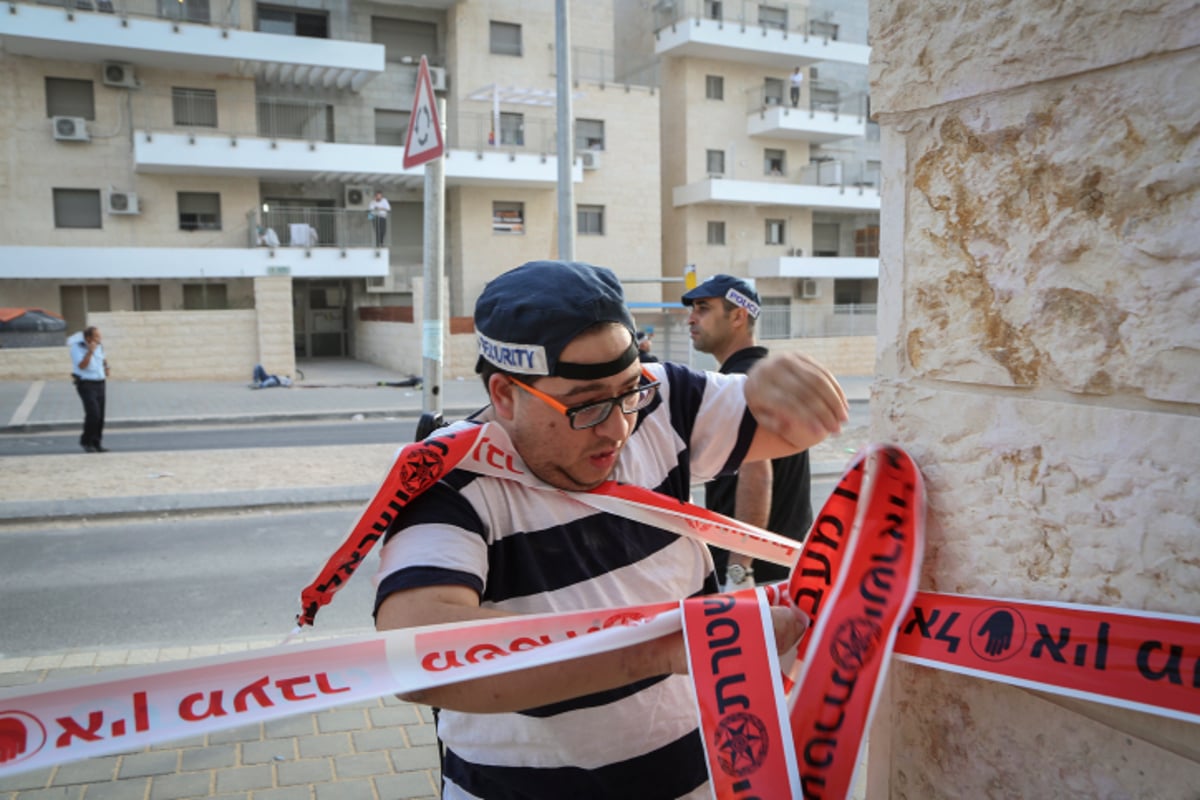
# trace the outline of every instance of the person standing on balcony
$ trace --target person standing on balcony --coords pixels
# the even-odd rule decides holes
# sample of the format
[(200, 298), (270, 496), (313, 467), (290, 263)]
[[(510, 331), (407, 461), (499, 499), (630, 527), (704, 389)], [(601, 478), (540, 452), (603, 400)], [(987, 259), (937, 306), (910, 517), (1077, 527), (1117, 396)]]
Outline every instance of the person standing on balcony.
[(390, 211), (390, 204), (381, 191), (376, 191), (374, 198), (368, 207), (368, 217), (372, 220), (376, 237), (376, 247), (383, 247), (385, 242), (387, 227), (387, 221)]
[(82, 332), (73, 334), (68, 340), (73, 365), (72, 378), (83, 405), (85, 416), (80, 442), (85, 452), (108, 452), (102, 444), (103, 429), (105, 418), (106, 380), (109, 368), (105, 358), (100, 329), (90, 325)]
[(797, 66), (790, 77), (790, 97), (791, 103), (794, 108), (798, 106), (801, 88), (804, 80), (804, 76), (801, 67)]
[[(812, 521), (810, 464), (807, 450), (776, 459), (742, 463), (737, 474), (719, 477), (705, 484), (706, 508), (798, 541), (804, 540)], [(688, 321), (690, 335), (697, 350), (714, 355), (721, 364), (720, 372), (726, 374), (747, 373), (753, 365), (768, 355), (768, 349), (756, 344), (755, 324), (761, 310), (760, 297), (745, 280), (719, 273), (683, 295), (681, 303), (691, 308)], [(714, 563), (724, 591), (734, 591), (755, 586), (756, 580), (763, 583), (786, 579), (786, 567), (713, 548)]]

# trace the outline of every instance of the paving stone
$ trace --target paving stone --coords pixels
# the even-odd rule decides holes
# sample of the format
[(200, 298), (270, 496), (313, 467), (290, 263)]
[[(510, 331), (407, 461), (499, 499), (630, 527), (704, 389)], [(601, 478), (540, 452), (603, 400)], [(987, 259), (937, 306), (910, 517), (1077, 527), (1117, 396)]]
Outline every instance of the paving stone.
[(318, 714), (316, 718), (318, 730), (322, 733), (328, 733), (340, 731), (350, 731), (363, 729), (367, 726), (366, 717), (363, 710), (356, 709), (348, 711), (340, 710)]
[(192, 749), (182, 751), (180, 770), (184, 772), (207, 769), (218, 769), (233, 766), (236, 762), (236, 745), (221, 745), (216, 746)]
[(347, 754), (353, 751), (349, 734), (343, 733), (337, 733), (328, 735), (304, 737), (297, 740), (301, 758), (309, 758)]
[(368, 780), (360, 780), (348, 781), (339, 779), (336, 783), (320, 784), (314, 787), (317, 800), (374, 800), (376, 796), (373, 784)]
[(53, 786), (63, 786), (113, 780), (116, 776), (118, 763), (118, 757), (99, 757), (60, 765), (54, 773)]
[(415, 726), (406, 726), (404, 730), (410, 744), (413, 746), (436, 744), (437, 740), (436, 729), (432, 724), (424, 724)]
[(401, 798), (407, 799), (416, 798), (436, 798), (439, 792), (430, 775), (425, 772), (412, 772), (395, 775), (376, 777), (374, 781), (380, 797), (399, 800)]
[(254, 794), (254, 800), (311, 800), (312, 794), (310, 787), (304, 786), (296, 786), (256, 791)]
[(379, 750), (385, 750), (391, 748), (404, 747), (406, 743), (404, 737), (399, 728), (382, 728), (376, 729), (357, 731), (351, 734), (354, 750), (359, 752)]
[(131, 780), (120, 780), (108, 783), (94, 784), (87, 787), (83, 794), (84, 800), (144, 800), (150, 782), (150, 778), (139, 778)]
[(150, 749), (161, 750), (172, 750), (203, 747), (207, 744), (203, 735), (189, 737), (169, 740), (152, 745)]
[(227, 730), (214, 732), (208, 735), (208, 744), (213, 745), (235, 742), (245, 742), (258, 741), (262, 739), (262, 728), (261, 723)]
[(440, 760), (437, 745), (423, 745), (416, 747), (394, 749), (390, 751), (390, 756), (396, 772), (402, 772), (440, 767)]
[(225, 792), (234, 791), (263, 789), (272, 787), (275, 782), (271, 765), (259, 765), (221, 770), (216, 773), (216, 780), (217, 790)]
[(315, 728), (312, 715), (304, 714), (264, 723), (264, 737), (269, 738), (282, 738), (308, 736), (315, 734)]
[(123, 757), (119, 768), (118, 777), (122, 779), (158, 775), (170, 774), (177, 771), (179, 762), (179, 752), (174, 750), (163, 750), (138, 753)]
[(278, 760), (292, 760), (296, 758), (297, 750), (297, 739), (271, 739), (265, 741), (244, 743), (241, 747), (241, 763), (249, 765), (274, 762)]
[(58, 787), (25, 791), (13, 797), (19, 800), (82, 800), (85, 786), (72, 786), (70, 787)]
[(0, 778), (0, 792), (28, 790), (47, 787), (50, 782), (52, 769), (46, 768)]
[(372, 709), (367, 713), (373, 727), (396, 727), (421, 723), (422, 721), (415, 707), (407, 703), (402, 705), (386, 706)]
[(366, 753), (334, 757), (333, 761), (336, 774), (338, 778), (358, 778), (391, 773), (391, 764), (386, 752), (381, 752)]
[(150, 800), (182, 800), (186, 798), (208, 798), (212, 791), (213, 773), (205, 771), (181, 774), (160, 776), (152, 779), (151, 786)]
[(332, 765), (329, 759), (307, 759), (291, 762), (279, 762), (275, 767), (279, 785), (287, 786), (302, 784), (311, 784), (330, 781), (333, 776)]

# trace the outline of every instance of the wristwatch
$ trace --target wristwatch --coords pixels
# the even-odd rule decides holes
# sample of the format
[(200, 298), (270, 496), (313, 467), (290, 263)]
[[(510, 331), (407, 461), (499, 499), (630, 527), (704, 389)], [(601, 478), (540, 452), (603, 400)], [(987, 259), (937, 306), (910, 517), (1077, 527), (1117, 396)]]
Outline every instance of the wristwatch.
[(739, 564), (734, 563), (727, 566), (726, 573), (726, 578), (727, 582), (735, 584), (743, 583), (747, 577), (752, 577), (754, 573), (752, 568), (747, 568)]

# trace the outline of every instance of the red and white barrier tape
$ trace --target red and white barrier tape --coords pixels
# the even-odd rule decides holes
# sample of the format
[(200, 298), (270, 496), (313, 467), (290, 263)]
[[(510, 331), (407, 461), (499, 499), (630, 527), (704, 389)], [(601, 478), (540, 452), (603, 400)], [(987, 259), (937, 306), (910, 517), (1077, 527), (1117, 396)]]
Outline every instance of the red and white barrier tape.
[[(902, 450), (875, 448), (854, 460), (818, 518), (797, 561), (794, 541), (638, 488), (608, 484), (578, 499), (753, 556), (795, 565), (790, 582), (732, 596), (697, 598), (681, 607), (674, 603), (561, 615), (524, 616), (484, 623), (460, 623), (117, 671), (0, 692), (0, 776), (265, 720), (536, 666), (636, 644), (680, 630), (685, 616), (702, 621), (687, 637), (709, 754), (714, 789), (722, 800), (754, 793), (769, 796), (781, 764), (790, 787), (800, 784), (807, 796), (845, 796), (892, 644), (902, 660), (1200, 723), (1200, 619), (1093, 607), (919, 593), (906, 614), (919, 567), (923, 501), (919, 474)], [(484, 427), (406, 447), (379, 491), (334, 557), (302, 595), (306, 622), (351, 575), (398, 508), (457, 466), (510, 479), (525, 480), (501, 430)], [(764, 693), (757, 690), (779, 684), (765, 602), (793, 602), (815, 620), (790, 680)], [(758, 730), (725, 692), (743, 681), (719, 681), (744, 674), (757, 692), (746, 700), (767, 731), (781, 731), (773, 759), (747, 745)], [(750, 638), (734, 659), (728, 629), (720, 627), (728, 617)], [(743, 776), (749, 759), (763, 764)], [(709, 676), (701, 673), (707, 647)], [(705, 712), (705, 697), (718, 704)]]

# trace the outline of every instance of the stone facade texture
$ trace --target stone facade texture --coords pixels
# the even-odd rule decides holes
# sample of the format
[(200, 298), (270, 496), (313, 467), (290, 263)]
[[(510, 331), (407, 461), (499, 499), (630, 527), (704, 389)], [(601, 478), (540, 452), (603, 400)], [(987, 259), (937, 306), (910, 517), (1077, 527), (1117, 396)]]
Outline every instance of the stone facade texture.
[[(1200, 441), (1200, 239), (1195, 232), (1200, 219), (1200, 18), (1194, 2), (1066, 3), (1023, 0), (969, 4), (933, 0), (872, 3), (872, 105), (883, 130), (884, 157), (878, 379), (873, 395), (872, 439), (897, 441), (915, 456), (927, 480), (929, 509), (922, 589), (1195, 615), (1200, 608), (1200, 563), (1195, 556), (1200, 517), (1195, 441)], [(872, 738), (868, 796), (903, 798), (1193, 798), (1200, 781), (1200, 726), (898, 664)]]

